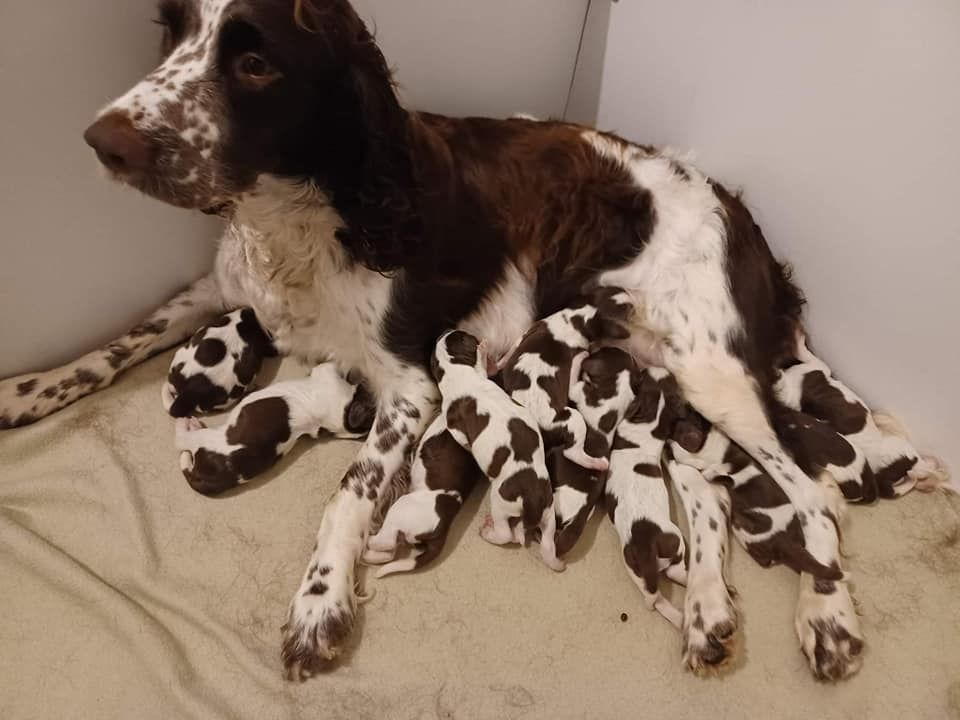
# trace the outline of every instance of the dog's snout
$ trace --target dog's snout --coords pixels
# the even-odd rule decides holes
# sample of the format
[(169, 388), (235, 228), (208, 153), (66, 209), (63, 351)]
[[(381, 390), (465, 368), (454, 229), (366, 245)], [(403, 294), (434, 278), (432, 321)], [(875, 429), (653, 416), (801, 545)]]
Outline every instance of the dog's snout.
[(84, 140), (96, 153), (100, 161), (110, 170), (119, 173), (144, 171), (149, 169), (152, 160), (150, 146), (146, 138), (136, 130), (127, 114), (119, 112), (110, 112), (97, 120), (84, 132)]

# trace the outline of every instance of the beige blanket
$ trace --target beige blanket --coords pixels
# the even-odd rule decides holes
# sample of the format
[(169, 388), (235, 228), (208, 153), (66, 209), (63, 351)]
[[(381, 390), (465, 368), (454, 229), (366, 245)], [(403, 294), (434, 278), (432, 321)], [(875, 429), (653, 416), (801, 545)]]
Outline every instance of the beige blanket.
[[(737, 548), (729, 572), (744, 612), (742, 657), (733, 672), (721, 679), (696, 679), (680, 667), (680, 637), (662, 618), (646, 611), (622, 568), (614, 533), (605, 518), (596, 517), (564, 574), (547, 572), (532, 550), (492, 548), (477, 537), (480, 493), (468, 503), (442, 560), (424, 573), (367, 581), (376, 596), (364, 609), (354, 648), (337, 670), (299, 686), (280, 679), (279, 627), (314, 540), (323, 505), (358, 446), (349, 442), (304, 443), (261, 483), (229, 497), (209, 500), (191, 491), (177, 469), (171, 421), (161, 411), (158, 388), (171, 356), (164, 355), (129, 373), (114, 387), (30, 428), (0, 434), (0, 719), (130, 718), (507, 719), (564, 718), (960, 718), (960, 502), (943, 494), (921, 495), (853, 510), (845, 541), (868, 644), (863, 672), (839, 686), (818, 685), (809, 674), (791, 628), (798, 579), (785, 569), (762, 570)], [(303, 372), (288, 362), (281, 375)]]

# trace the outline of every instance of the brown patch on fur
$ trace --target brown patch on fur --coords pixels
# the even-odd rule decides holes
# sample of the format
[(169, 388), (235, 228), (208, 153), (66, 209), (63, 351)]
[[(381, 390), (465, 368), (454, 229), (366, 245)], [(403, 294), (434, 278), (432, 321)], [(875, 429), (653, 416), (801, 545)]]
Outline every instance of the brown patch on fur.
[(511, 450), (505, 446), (501, 446), (496, 450), (494, 454), (487, 472), (488, 477), (492, 479), (498, 478), (506, 461), (510, 458)]
[(827, 422), (838, 432), (843, 435), (855, 434), (865, 427), (868, 414), (867, 408), (857, 402), (849, 402), (840, 390), (833, 385), (822, 371), (816, 370), (805, 375), (802, 382), (801, 397), (801, 408), (803, 412)]
[(471, 397), (463, 397), (456, 400), (450, 404), (447, 414), (447, 427), (460, 432), (467, 438), (469, 444), (472, 445), (480, 434), (489, 425), (490, 415), (483, 413), (479, 413), (476, 399)]
[(511, 438), (511, 447), (515, 461), (527, 463), (533, 463), (535, 451), (541, 447), (541, 439), (538, 431), (519, 418), (511, 418), (508, 423), (508, 428)]
[(17, 385), (17, 396), (22, 397), (28, 395), (35, 389), (38, 382), (37, 377), (29, 380), (22, 382)]

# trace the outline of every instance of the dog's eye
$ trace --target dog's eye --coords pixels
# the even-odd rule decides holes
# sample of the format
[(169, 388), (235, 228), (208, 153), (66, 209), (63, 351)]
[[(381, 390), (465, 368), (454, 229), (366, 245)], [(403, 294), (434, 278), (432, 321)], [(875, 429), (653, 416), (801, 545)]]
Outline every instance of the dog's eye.
[(256, 85), (262, 86), (268, 84), (278, 78), (280, 74), (270, 63), (259, 54), (251, 52), (246, 52), (237, 59), (235, 66), (237, 74), (241, 79)]

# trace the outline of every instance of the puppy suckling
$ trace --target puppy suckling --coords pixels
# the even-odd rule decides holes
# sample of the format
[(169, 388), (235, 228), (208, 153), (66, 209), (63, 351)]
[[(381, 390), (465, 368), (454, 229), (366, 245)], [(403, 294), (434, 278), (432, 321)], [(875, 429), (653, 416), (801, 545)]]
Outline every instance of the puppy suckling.
[(676, 417), (676, 406), (682, 402), (675, 380), (665, 370), (649, 369), (640, 372), (634, 409), (618, 426), (613, 444), (605, 495), (608, 514), (621, 540), (623, 561), (632, 579), (640, 590), (649, 609), (656, 610), (679, 630), (682, 625), (683, 615), (659, 590), (659, 577), (662, 572), (675, 583), (686, 584), (685, 542), (681, 530), (671, 521), (669, 498), (661, 467), (661, 457)]
[(271, 341), (258, 322), (252, 309), (244, 308), (227, 314), (194, 334), (188, 343), (175, 353), (167, 379), (161, 393), (164, 409), (174, 417), (185, 417), (226, 409), (238, 402), (249, 389), (261, 367), (264, 358), (277, 355)]
[(587, 470), (604, 471), (608, 466), (608, 458), (591, 455), (584, 447), (587, 431), (583, 417), (569, 402), (571, 380), (578, 379), (571, 371), (575, 359), (586, 355), (591, 345), (608, 338), (620, 339), (628, 335), (621, 324), (633, 309), (626, 293), (614, 288), (601, 288), (593, 296), (537, 322), (524, 334), (516, 347), (502, 364), (501, 382), (508, 395), (531, 413), (539, 425), (547, 448), (559, 447), (566, 458)]
[(195, 418), (182, 418), (177, 421), (176, 447), (180, 452), (180, 466), (191, 487), (204, 495), (218, 494), (248, 481), (271, 467), (293, 447), (299, 438), (327, 433), (343, 438), (359, 438), (370, 429), (376, 409), (374, 400), (362, 385), (352, 383), (340, 375), (333, 363), (315, 366), (308, 378), (277, 383), (245, 398), (230, 414), (226, 423), (218, 428), (208, 428)]
[[(481, 473), (473, 456), (456, 441), (447, 429), (445, 416), (441, 414), (432, 423), (419, 443), (411, 466), (409, 492), (398, 499), (389, 509), (379, 531), (368, 539), (364, 561), (371, 564), (385, 563), (375, 575), (379, 578), (393, 573), (408, 571), (422, 567), (434, 559), (441, 553), (452, 523), (466, 498), (479, 480)], [(400, 545), (410, 546), (409, 556), (395, 560)]]
[(476, 338), (462, 331), (451, 331), (442, 336), (437, 344), (431, 365), (442, 396), (442, 413), (452, 437), (471, 453), (479, 466), (491, 480), (491, 513), (481, 530), (482, 537), (493, 544), (524, 543), (529, 535), (539, 529), (541, 558), (551, 568), (560, 572), (566, 566), (557, 556), (555, 545), (556, 520), (553, 505), (553, 496), (545, 461), (544, 449), (537, 423), (527, 410), (513, 402), (502, 389), (487, 377), (487, 359), (485, 351)]
[[(621, 419), (628, 413), (635, 397), (636, 364), (627, 352), (613, 347), (605, 347), (594, 352), (586, 358), (579, 357), (572, 370), (571, 398), (584, 418), (587, 426), (585, 445), (591, 456), (609, 458), (614, 432)], [(606, 473), (580, 467), (560, 453), (551, 452), (548, 461), (553, 488), (558, 528), (557, 541), (558, 551), (568, 552), (579, 539), (596, 504), (603, 495)]]
[[(776, 386), (776, 393), (781, 402), (794, 409), (826, 422), (864, 455), (874, 477), (879, 495), (885, 498), (894, 498), (905, 494), (915, 487), (926, 492), (947, 483), (950, 474), (940, 460), (930, 456), (921, 456), (910, 441), (903, 429), (889, 416), (871, 412), (863, 401), (848, 387), (832, 375), (831, 369), (808, 349), (805, 337), (800, 336), (797, 341), (796, 354), (797, 364), (783, 369)], [(846, 495), (849, 488), (840, 487)]]
[(811, 518), (798, 514), (785, 493), (743, 450), (701, 416), (691, 410), (674, 428), (671, 451), (677, 463), (695, 468), (709, 481), (723, 486), (729, 495), (733, 533), (743, 548), (763, 567), (784, 564), (800, 574), (804, 572), (825, 580), (841, 580), (845, 576), (838, 568), (826, 566), (816, 560), (806, 548), (803, 527)]

